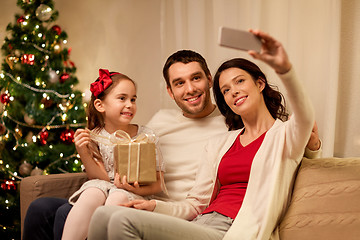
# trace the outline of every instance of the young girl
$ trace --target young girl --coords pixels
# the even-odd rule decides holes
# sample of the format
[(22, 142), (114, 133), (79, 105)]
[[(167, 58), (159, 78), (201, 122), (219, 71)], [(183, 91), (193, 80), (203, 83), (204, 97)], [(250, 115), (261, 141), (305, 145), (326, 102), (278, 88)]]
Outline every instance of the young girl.
[(88, 111), (88, 129), (78, 129), (75, 134), (75, 145), (86, 171), (87, 175), (90, 180), (83, 184), (81, 188), (69, 198), (69, 202), (74, 205), (67, 218), (65, 224), (62, 239), (86, 239), (88, 228), (91, 217), (96, 208), (102, 205), (118, 205), (126, 203), (131, 200), (144, 198), (143, 196), (151, 195), (162, 191), (162, 167), (158, 164), (163, 162), (159, 160), (160, 153), (157, 149), (157, 182), (153, 183), (149, 185), (141, 186), (136, 182), (132, 185), (128, 184), (125, 175), (121, 180), (118, 174), (114, 174), (114, 165), (113, 146), (101, 143), (101, 140), (97, 143), (91, 140), (91, 135), (97, 134), (101, 137), (110, 139), (112, 134), (119, 130), (125, 131), (130, 137), (134, 138), (141, 133), (154, 136), (153, 132), (150, 129), (130, 123), (136, 112), (136, 87), (134, 82), (128, 76), (115, 72), (110, 72), (104, 69), (99, 69), (99, 78), (91, 85), (90, 89), (92, 93)]

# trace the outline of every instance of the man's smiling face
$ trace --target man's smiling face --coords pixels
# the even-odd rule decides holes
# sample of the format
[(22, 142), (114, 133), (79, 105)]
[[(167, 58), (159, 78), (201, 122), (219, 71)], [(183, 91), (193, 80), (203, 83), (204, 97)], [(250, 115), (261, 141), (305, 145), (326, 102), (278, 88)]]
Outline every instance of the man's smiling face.
[(182, 110), (185, 117), (193, 118), (197, 118), (206, 116), (211, 113), (213, 109), (213, 105), (211, 103), (210, 93), (210, 89), (212, 85), (212, 81), (211, 76), (206, 76), (203, 70), (198, 62), (192, 62), (185, 64), (181, 62), (177, 62), (170, 66), (168, 73), (169, 77), (170, 85), (167, 89), (170, 96), (174, 99), (176, 103)]

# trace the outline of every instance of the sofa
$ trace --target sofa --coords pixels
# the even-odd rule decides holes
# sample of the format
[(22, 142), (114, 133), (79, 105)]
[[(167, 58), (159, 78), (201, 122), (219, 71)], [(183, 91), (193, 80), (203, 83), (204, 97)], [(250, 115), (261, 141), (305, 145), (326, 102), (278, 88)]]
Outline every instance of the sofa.
[[(280, 240), (320, 240), (324, 239), (329, 240), (347, 240), (360, 239), (360, 157), (356, 158), (339, 158), (303, 159), (296, 176), (292, 198), (285, 216), (281, 219), (279, 227)], [(75, 191), (87, 180), (86, 173), (68, 173), (66, 174), (57, 174), (25, 177), (21, 182), (20, 187), (21, 223), (22, 230), (27, 209), (30, 203), (37, 198), (47, 196), (68, 198)]]

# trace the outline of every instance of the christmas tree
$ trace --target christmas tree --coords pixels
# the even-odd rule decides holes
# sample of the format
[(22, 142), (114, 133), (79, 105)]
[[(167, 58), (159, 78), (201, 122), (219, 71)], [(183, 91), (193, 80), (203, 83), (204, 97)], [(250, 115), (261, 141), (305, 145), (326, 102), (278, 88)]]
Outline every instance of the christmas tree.
[(31, 175), (70, 172), (77, 172), (81, 170), (81, 163), (73, 143), (76, 128), (85, 126), (85, 106), (81, 92), (73, 88), (79, 82), (75, 75), (76, 69), (73, 62), (69, 58), (71, 49), (66, 48), (67, 35), (59, 25), (54, 24), (59, 12), (54, 9), (54, 0), (18, 0), (17, 4), (22, 10), (22, 14), (15, 14), (15, 21), (7, 26), (7, 33), (2, 46), (3, 61), (0, 74), (0, 181), (1, 185), (0, 204), (0, 239), (20, 239), (19, 184), (22, 178)]

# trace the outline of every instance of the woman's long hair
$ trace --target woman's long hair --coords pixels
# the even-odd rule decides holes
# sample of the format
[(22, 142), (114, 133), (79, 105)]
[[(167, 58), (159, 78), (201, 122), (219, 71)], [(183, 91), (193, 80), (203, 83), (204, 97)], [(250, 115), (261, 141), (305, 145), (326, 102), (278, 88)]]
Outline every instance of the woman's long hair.
[(213, 90), (214, 97), (217, 105), (220, 111), (225, 118), (226, 124), (229, 130), (234, 130), (243, 128), (244, 126), (243, 122), (240, 116), (233, 112), (230, 107), (226, 103), (224, 97), (220, 89), (219, 83), (219, 79), (222, 72), (227, 69), (232, 68), (238, 68), (243, 70), (250, 74), (254, 82), (259, 79), (265, 83), (265, 87), (262, 92), (263, 97), (267, 108), (274, 119), (279, 119), (285, 122), (288, 118), (288, 114), (285, 107), (285, 100), (284, 96), (280, 93), (276, 87), (271, 87), (268, 83), (265, 75), (256, 64), (252, 63), (252, 62), (242, 58), (236, 58), (227, 61), (222, 64), (218, 69), (214, 77)]

